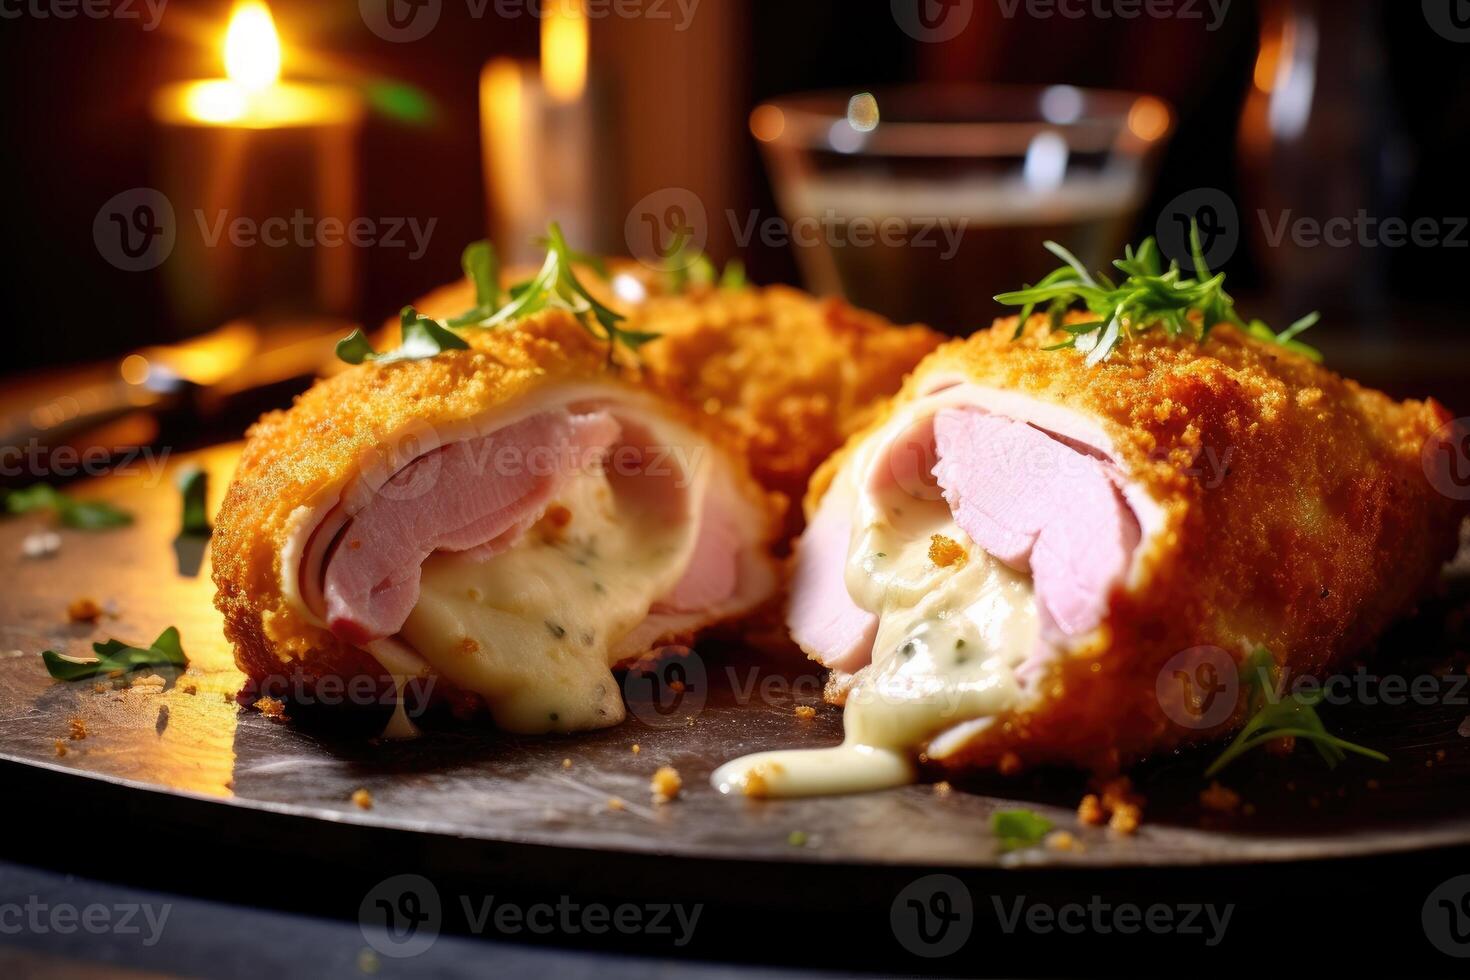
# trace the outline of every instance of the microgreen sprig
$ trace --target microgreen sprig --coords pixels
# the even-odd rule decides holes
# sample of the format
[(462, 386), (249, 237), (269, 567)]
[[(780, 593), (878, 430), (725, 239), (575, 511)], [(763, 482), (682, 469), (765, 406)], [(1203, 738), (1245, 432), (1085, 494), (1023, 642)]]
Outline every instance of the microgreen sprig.
[(460, 336), (439, 322), (423, 315), (409, 305), (400, 311), (401, 335), (400, 346), (393, 350), (380, 353), (374, 350), (371, 343), (359, 328), (336, 344), (336, 354), (343, 361), (356, 365), (368, 361), (383, 364), (426, 359), (448, 350), (467, 350), (470, 346)]
[[(1112, 264), (1125, 277), (1118, 281), (1101, 272), (1093, 275), (1069, 250), (1048, 240), (1044, 246), (1065, 263), (1033, 286), (995, 296), (997, 303), (1021, 308), (1014, 338), (1019, 338), (1029, 318), (1038, 308), (1047, 311), (1054, 329), (1071, 335), (1064, 341), (1043, 349), (1050, 350), (1074, 348), (1085, 353), (1088, 367), (1107, 360), (1120, 344), (1154, 328), (1163, 329), (1170, 338), (1190, 337), (1202, 344), (1217, 323), (1230, 323), (1258, 340), (1273, 343), (1320, 363), (1321, 353), (1294, 338), (1320, 320), (1315, 312), (1278, 333), (1257, 318), (1247, 322), (1237, 314), (1233, 298), (1224, 290), (1225, 274), (1213, 274), (1205, 260), (1197, 226), (1192, 226), (1190, 237), (1193, 278), (1171, 259), (1166, 270), (1156, 239), (1148, 238), (1136, 249), (1125, 246), (1125, 256)], [(1093, 316), (1085, 321), (1065, 324), (1063, 315), (1079, 303)]]
[(11, 514), (24, 514), (39, 510), (53, 510), (61, 525), (82, 530), (94, 531), (126, 526), (134, 522), (131, 514), (103, 501), (79, 500), (47, 484), (38, 484), (22, 489), (0, 493), (3, 498), (3, 510)]
[(1316, 710), (1324, 695), (1323, 691), (1297, 692), (1283, 698), (1279, 683), (1280, 671), (1270, 650), (1262, 647), (1256, 649), (1242, 666), (1240, 676), (1250, 693), (1250, 707), (1254, 713), (1236, 738), (1205, 772), (1207, 778), (1214, 776), (1237, 758), (1255, 748), (1279, 739), (1294, 737), (1311, 741), (1330, 769), (1334, 768), (1351, 752), (1382, 762), (1389, 761), (1386, 755), (1340, 738), (1327, 731)]
[(608, 361), (612, 361), (616, 346), (620, 344), (632, 351), (659, 337), (658, 333), (625, 329), (621, 325), (626, 318), (597, 300), (577, 278), (573, 267), (580, 261), (586, 264), (586, 259), (569, 247), (558, 224), (552, 223), (548, 229), (546, 258), (534, 278), (510, 287), (510, 301), (489, 317), (471, 325), (476, 328), (495, 328), (546, 309), (555, 308), (568, 311), (592, 334), (608, 342)]

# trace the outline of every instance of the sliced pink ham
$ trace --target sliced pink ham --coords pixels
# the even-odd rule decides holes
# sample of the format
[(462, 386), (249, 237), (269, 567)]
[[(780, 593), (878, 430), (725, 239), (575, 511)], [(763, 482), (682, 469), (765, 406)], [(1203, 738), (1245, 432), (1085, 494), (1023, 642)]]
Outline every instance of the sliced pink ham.
[(796, 550), (788, 622), (794, 640), (809, 654), (831, 669), (848, 672), (856, 671), (868, 662), (876, 635), (878, 621), (876, 615), (860, 608), (853, 600), (846, 586), (845, 575), (851, 539), (852, 517), (847, 501), (837, 501), (838, 493), (831, 491), (806, 529)]
[(421, 565), (433, 551), (475, 551), (485, 559), (507, 547), (539, 519), (565, 479), (576, 467), (592, 465), (619, 436), (620, 424), (607, 412), (576, 414), (563, 410), (537, 414), (478, 438), (451, 443), (421, 457), (397, 472), (337, 534), (333, 552), (325, 559), (323, 594), (327, 621), (334, 634), (357, 645), (394, 634), (402, 627), (418, 598)]
[(1105, 615), (1110, 590), (1123, 579), (1140, 536), (1139, 524), (1117, 489), (1112, 464), (1023, 422), (971, 407), (941, 410), (933, 419), (938, 462), (933, 470), (958, 525), (981, 547), (1015, 570), (1032, 573), (1038, 600), (1056, 628), (1069, 637), (1093, 629)]

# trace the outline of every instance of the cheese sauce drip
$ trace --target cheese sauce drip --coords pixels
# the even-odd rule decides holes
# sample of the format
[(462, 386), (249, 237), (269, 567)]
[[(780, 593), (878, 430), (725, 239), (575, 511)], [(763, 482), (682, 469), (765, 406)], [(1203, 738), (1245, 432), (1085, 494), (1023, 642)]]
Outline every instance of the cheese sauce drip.
[[(420, 597), (400, 634), (435, 670), (461, 688), (482, 695), (498, 727), (517, 733), (567, 732), (608, 727), (625, 718), (621, 691), (611, 672), (616, 643), (645, 618), (654, 602), (677, 585), (697, 542), (698, 520), (671, 520), (657, 496), (612, 483), (602, 469), (571, 475), (541, 521), (506, 551), (479, 562), (470, 555), (436, 553), (423, 564)], [(686, 475), (694, 497), (698, 501), (704, 481)]]
[(1039, 643), (1039, 619), (1030, 576), (1013, 571), (976, 546), (956, 524), (943, 498), (921, 499), (897, 487), (860, 493), (853, 487), (855, 465), (843, 473), (831, 492), (847, 494), (853, 504), (854, 530), (846, 564), (846, 586), (856, 604), (879, 617), (872, 663), (855, 674), (844, 709), (845, 742), (834, 748), (760, 753), (730, 762), (716, 770), (712, 781), (721, 792), (778, 797), (860, 792), (906, 784), (916, 778), (911, 756), (932, 736), (957, 724), (994, 716), (1018, 705), (1023, 694), (1015, 672)]

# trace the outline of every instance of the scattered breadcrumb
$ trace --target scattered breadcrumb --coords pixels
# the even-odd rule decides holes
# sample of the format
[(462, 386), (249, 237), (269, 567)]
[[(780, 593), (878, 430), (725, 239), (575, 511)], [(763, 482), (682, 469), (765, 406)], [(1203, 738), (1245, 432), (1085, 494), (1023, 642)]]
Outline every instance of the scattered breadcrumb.
[(616, 797), (610, 797), (607, 802), (607, 809), (614, 811), (623, 811), (625, 808), (625, 802)]
[(753, 768), (746, 773), (741, 787), (742, 793), (745, 797), (762, 798), (768, 795), (768, 785), (764, 774), (757, 768)]
[(370, 792), (364, 788), (360, 788), (351, 793), (351, 801), (359, 808), (363, 810), (370, 810), (373, 806), (373, 798)]
[(68, 750), (64, 740), (59, 738), (54, 741), (55, 752), (58, 757), (66, 757)]
[(109, 687), (105, 684), (101, 682), (96, 682), (93, 686), (93, 691), (98, 694), (105, 693), (109, 690)]
[(1008, 776), (1020, 773), (1024, 767), (1021, 758), (1016, 753), (1008, 751), (1003, 754), (998, 761), (997, 768), (1001, 775)]
[(1081, 850), (1074, 835), (1068, 831), (1060, 830), (1049, 835), (1045, 842), (1048, 849), (1056, 851), (1077, 851)]
[(964, 563), (967, 559), (967, 551), (963, 546), (954, 540), (943, 535), (936, 534), (932, 536), (928, 556), (931, 562), (938, 567), (945, 567)]
[(71, 741), (87, 739), (88, 733), (87, 728), (84, 720), (78, 716), (72, 716), (68, 721)]
[(1239, 794), (1216, 781), (1212, 781), (1208, 788), (1200, 792), (1199, 801), (1205, 808), (1224, 813), (1234, 812), (1242, 804)]
[(284, 720), (286, 716), (284, 702), (273, 697), (263, 696), (254, 702), (253, 707), (265, 717), (275, 720)]
[(631, 746), (631, 750), (632, 754), (637, 754), (641, 753), (641, 745), (636, 743)]
[(1106, 822), (1113, 831), (1124, 834), (1133, 834), (1140, 824), (1142, 817), (1143, 798), (1133, 792), (1131, 781), (1125, 777), (1119, 777), (1104, 785), (1099, 794), (1086, 794), (1080, 804), (1077, 812), (1079, 821), (1084, 825), (1100, 826)]
[(67, 606), (67, 616), (71, 622), (95, 622), (103, 615), (103, 609), (95, 600), (89, 597), (78, 597)]
[(935, 795), (941, 797), (948, 797), (952, 792), (952, 785), (947, 781), (941, 781), (935, 783), (932, 788)]
[(564, 758), (562, 761), (562, 768), (565, 770), (570, 770), (573, 764), (571, 758)]
[(193, 683), (187, 683), (181, 686), (184, 694), (189, 695), (196, 695), (198, 690), (197, 685)]
[(654, 774), (650, 783), (654, 804), (661, 804), (669, 802), (678, 796), (682, 788), (682, 778), (676, 769), (670, 766), (662, 766)]
[(685, 682), (675, 679), (668, 682), (668, 685), (671, 691), (678, 693), (682, 693), (686, 688)]
[(1128, 835), (1135, 833), (1141, 822), (1141, 809), (1133, 804), (1121, 804), (1113, 813), (1109, 823), (1109, 828), (1113, 831), (1121, 834)]
[(814, 719), (816, 715), (816, 711), (815, 707), (808, 705), (797, 705), (794, 709), (794, 713), (799, 719), (808, 721)]
[(803, 847), (808, 842), (809, 838), (806, 832), (798, 830), (792, 830), (788, 836), (787, 841), (788, 845), (794, 847)]

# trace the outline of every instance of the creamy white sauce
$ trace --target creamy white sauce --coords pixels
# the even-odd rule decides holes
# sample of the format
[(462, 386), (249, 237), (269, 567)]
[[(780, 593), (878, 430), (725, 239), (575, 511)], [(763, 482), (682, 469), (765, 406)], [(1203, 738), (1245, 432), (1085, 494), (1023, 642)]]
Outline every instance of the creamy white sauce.
[[(832, 489), (854, 500), (854, 529), (847, 558), (846, 585), (855, 604), (879, 617), (871, 664), (856, 673), (844, 710), (845, 741), (837, 748), (759, 753), (729, 762), (714, 773), (713, 782), (721, 792), (776, 797), (859, 792), (906, 784), (916, 777), (912, 757), (931, 737), (955, 725), (997, 715), (1020, 704), (1024, 693), (1015, 673), (1039, 643), (1039, 619), (1030, 577), (1009, 569), (973, 543), (957, 525), (943, 499), (920, 499), (897, 487), (879, 492), (862, 491), (852, 483)], [(937, 534), (965, 551), (958, 562), (943, 553), (931, 561), (930, 548)], [(860, 459), (837, 479), (866, 483), (867, 467)]]
[[(569, 732), (613, 726), (625, 717), (621, 691), (611, 672), (615, 643), (645, 619), (653, 603), (676, 585), (692, 555), (698, 529), (698, 518), (673, 520), (661, 507), (657, 494), (641, 494), (610, 480), (602, 469), (571, 475), (542, 520), (509, 549), (485, 561), (443, 552), (431, 556), (422, 567), (421, 595), (400, 634), (436, 671), (459, 687), (482, 696), (498, 727), (517, 733)], [(701, 500), (704, 480), (698, 471), (677, 478), (694, 483), (686, 492)]]

